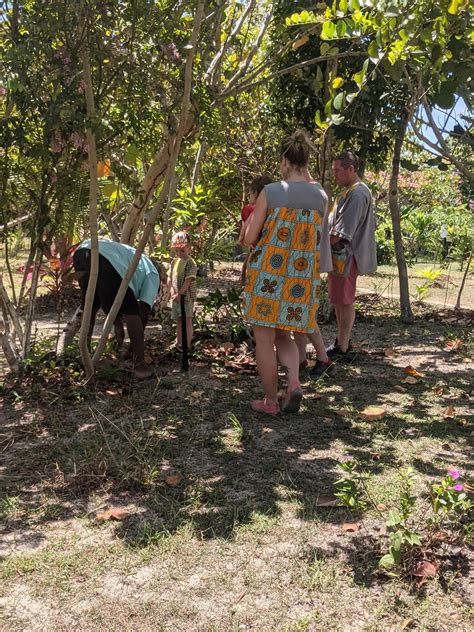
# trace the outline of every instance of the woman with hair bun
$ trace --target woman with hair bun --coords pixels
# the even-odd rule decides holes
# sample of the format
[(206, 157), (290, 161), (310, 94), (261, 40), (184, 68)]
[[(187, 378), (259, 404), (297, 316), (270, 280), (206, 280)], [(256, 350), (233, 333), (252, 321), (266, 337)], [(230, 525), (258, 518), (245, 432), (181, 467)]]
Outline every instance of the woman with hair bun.
[[(252, 325), (256, 343), (256, 360), (265, 398), (251, 402), (252, 410), (273, 415), (283, 412), (298, 412), (303, 396), (299, 376), (299, 353), (290, 332), (312, 333), (315, 329), (320, 290), (320, 271), (332, 270), (327, 221), (327, 197), (320, 184), (308, 180), (308, 164), (311, 147), (304, 131), (297, 131), (282, 141), (280, 148), (280, 165), (281, 181), (266, 185), (257, 200), (255, 209), (249, 221), (244, 240), (247, 245), (255, 247), (247, 268), (244, 292), (244, 313), (246, 322)], [(280, 362), (288, 368), (288, 388), (280, 408), (277, 392), (277, 352)]]

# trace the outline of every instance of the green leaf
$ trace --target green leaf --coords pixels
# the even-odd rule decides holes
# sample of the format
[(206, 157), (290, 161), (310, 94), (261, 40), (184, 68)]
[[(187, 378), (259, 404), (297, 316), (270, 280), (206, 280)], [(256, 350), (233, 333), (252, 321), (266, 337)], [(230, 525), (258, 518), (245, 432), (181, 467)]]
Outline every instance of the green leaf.
[(333, 105), (334, 109), (339, 110), (340, 110), (343, 104), (344, 100), (344, 92), (341, 92), (334, 97), (333, 101)]
[(118, 187), (113, 183), (108, 183), (103, 186), (102, 191), (103, 195), (110, 198), (110, 197), (114, 196), (115, 193), (115, 196), (118, 189)]
[(390, 568), (395, 565), (395, 561), (392, 555), (390, 554), (386, 554), (381, 558), (378, 565), (384, 568)]
[(451, 0), (451, 2), (448, 8), (448, 13), (452, 15), (456, 15), (460, 13), (465, 9), (468, 7), (468, 0)]
[(344, 13), (346, 13), (348, 9), (348, 4), (347, 0), (340, 0), (339, 5), (339, 10), (343, 12)]
[(407, 159), (401, 159), (400, 162), (401, 167), (407, 170), (414, 172), (419, 170), (419, 165)]
[[(321, 44), (320, 49), (320, 55), (323, 56), (327, 54), (331, 47), (331, 44), (325, 42)], [(319, 65), (318, 68), (319, 70)]]
[[(317, 110), (315, 114), (315, 124), (321, 129), (326, 129), (330, 126), (329, 125), (326, 121), (322, 121), (321, 119), (321, 115), (319, 110)], [(343, 482), (341, 481), (343, 480), (339, 481), (337, 482)]]
[(392, 527), (396, 526), (400, 524), (402, 519), (400, 513), (396, 510), (390, 510), (388, 515), (388, 519), (386, 523), (387, 526)]
[(332, 84), (331, 84), (333, 89), (336, 90), (343, 86), (344, 84), (344, 79), (341, 77), (336, 77), (332, 80)]
[(369, 45), (367, 50), (368, 54), (372, 61), (377, 62), (379, 58), (379, 50), (377, 44), (375, 40), (373, 40)]
[(406, 532), (405, 535), (405, 539), (411, 544), (415, 546), (421, 546), (421, 541), (420, 537), (417, 533), (413, 532)]
[(366, 71), (362, 70), (352, 75), (352, 79), (355, 81), (359, 88), (361, 88), (364, 82), (365, 78), (365, 72)]
[(336, 33), (339, 38), (343, 38), (346, 34), (347, 30), (347, 26), (344, 20), (341, 20), (337, 22), (336, 27)]
[(322, 31), (321, 34), (321, 39), (327, 40), (332, 39), (334, 38), (335, 30), (335, 26), (333, 22), (331, 21), (325, 21), (323, 25)]

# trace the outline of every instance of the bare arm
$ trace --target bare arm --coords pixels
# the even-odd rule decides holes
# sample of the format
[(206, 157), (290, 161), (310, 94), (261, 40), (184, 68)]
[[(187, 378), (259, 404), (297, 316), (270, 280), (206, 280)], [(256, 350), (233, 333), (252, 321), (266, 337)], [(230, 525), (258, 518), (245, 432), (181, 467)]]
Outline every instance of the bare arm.
[(244, 240), (245, 245), (250, 246), (254, 246), (257, 242), (266, 219), (267, 205), (266, 195), (263, 189), (257, 200), (254, 212), (251, 215), (248, 221), (245, 233)]

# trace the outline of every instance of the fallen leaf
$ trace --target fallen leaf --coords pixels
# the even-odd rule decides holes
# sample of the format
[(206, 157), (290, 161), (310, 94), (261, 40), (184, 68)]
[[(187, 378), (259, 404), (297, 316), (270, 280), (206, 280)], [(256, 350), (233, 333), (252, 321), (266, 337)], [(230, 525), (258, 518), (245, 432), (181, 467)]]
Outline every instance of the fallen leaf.
[(387, 506), (385, 504), (381, 503), (376, 506), (377, 510), (381, 511), (385, 511), (387, 508)]
[(415, 368), (410, 365), (406, 367), (405, 366), (404, 373), (408, 375), (417, 378), (421, 378), (425, 376), (425, 374), (416, 370)]
[(442, 449), (450, 451), (451, 449), (451, 448), (450, 444), (447, 443), (442, 445)]
[(411, 573), (413, 576), (425, 578), (426, 577), (435, 577), (437, 570), (436, 566), (430, 562), (425, 560), (426, 561), (421, 561), (416, 563)]
[(453, 406), (448, 406), (443, 412), (443, 417), (446, 418), (454, 418), (455, 414), (455, 410)]
[(191, 393), (191, 397), (196, 398), (201, 398), (204, 393), (204, 391), (194, 391)]
[(388, 348), (384, 349), (384, 355), (387, 357), (393, 357), (396, 355), (396, 351), (392, 348)]
[(116, 507), (103, 512), (96, 513), (96, 520), (100, 522), (103, 521), (115, 520), (119, 521), (124, 519), (131, 513), (127, 509), (121, 508)]
[(343, 531), (348, 532), (355, 532), (359, 530), (360, 528), (360, 523), (344, 523), (342, 526)]
[(196, 367), (200, 367), (201, 368), (206, 367), (208, 366), (206, 362), (198, 362), (194, 363), (195, 368)]
[(337, 415), (341, 417), (346, 417), (351, 415), (352, 413), (352, 411), (348, 409), (343, 408), (341, 409), (337, 409), (333, 412)]
[(321, 495), (317, 497), (316, 506), (319, 507), (336, 507), (340, 505), (340, 501), (339, 499), (334, 497), (335, 496), (327, 496)]
[(408, 391), (403, 386), (396, 384), (398, 385), (394, 385), (394, 390), (401, 393), (405, 393)]
[(433, 541), (438, 541), (440, 542), (445, 541), (449, 539), (449, 534), (443, 531), (439, 531), (435, 533), (434, 533), (432, 537)]
[(467, 420), (466, 418), (462, 418), (458, 420), (457, 421), (457, 425), (462, 426), (463, 426), (467, 425)]
[(358, 414), (359, 418), (368, 421), (373, 421), (381, 419), (385, 416), (386, 412), (385, 408), (381, 407), (373, 406), (367, 406)]
[(231, 342), (225, 342), (220, 345), (220, 349), (224, 350), (225, 351), (231, 351), (235, 349), (235, 345)]
[(458, 350), (462, 345), (462, 340), (461, 340), (457, 338), (457, 339), (452, 340), (447, 342), (444, 348), (445, 351), (450, 352)]
[(182, 480), (182, 475), (178, 473), (174, 474), (172, 474), (165, 477), (165, 481), (169, 486), (174, 487), (178, 486)]
[(444, 389), (441, 387), (434, 389), (434, 393), (438, 396), (442, 396), (443, 395)]
[(400, 628), (400, 630), (404, 630), (410, 627), (415, 623), (414, 619), (405, 619), (402, 624)]
[(119, 391), (117, 390), (111, 389), (107, 389), (105, 392), (105, 394), (111, 396), (115, 396), (119, 395)]
[(402, 379), (402, 383), (410, 384), (411, 385), (418, 384), (419, 382), (419, 380), (414, 377), (410, 375), (408, 375), (403, 381)]
[(380, 460), (381, 456), (382, 456), (381, 453), (375, 452), (371, 452), (370, 455), (372, 459), (376, 460)]

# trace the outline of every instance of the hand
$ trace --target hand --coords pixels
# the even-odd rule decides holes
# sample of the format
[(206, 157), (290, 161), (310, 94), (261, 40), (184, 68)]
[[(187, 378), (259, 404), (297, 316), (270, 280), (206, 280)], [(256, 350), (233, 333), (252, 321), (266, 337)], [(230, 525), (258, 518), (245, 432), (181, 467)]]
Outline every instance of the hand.
[(173, 293), (172, 296), (172, 301), (177, 303), (178, 301), (179, 303), (180, 294), (178, 293)]

